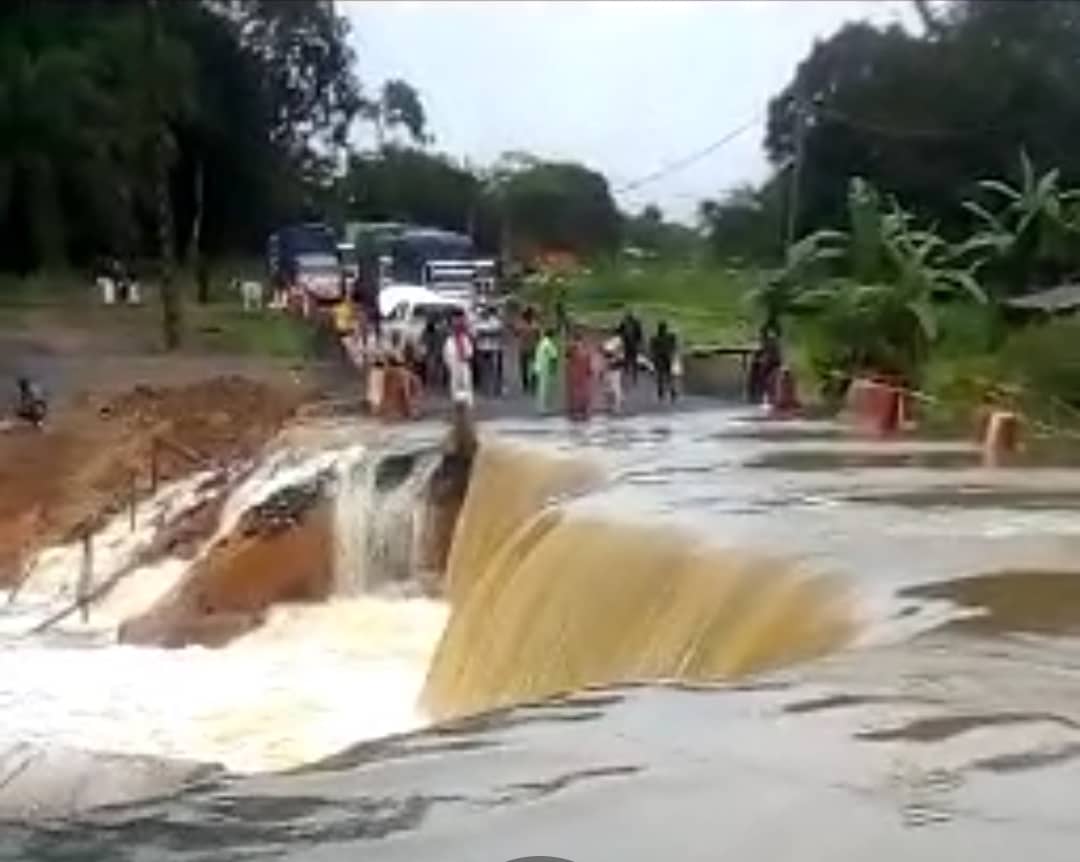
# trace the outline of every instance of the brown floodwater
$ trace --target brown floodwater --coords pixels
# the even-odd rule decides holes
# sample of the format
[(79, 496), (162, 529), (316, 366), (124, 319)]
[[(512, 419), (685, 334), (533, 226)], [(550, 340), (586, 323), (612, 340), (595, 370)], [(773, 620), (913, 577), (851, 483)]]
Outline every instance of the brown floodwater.
[[(339, 859), (354, 856), (392, 860), (562, 858), (813, 860), (1075, 858), (1080, 818), (1070, 792), (1080, 779), (1080, 684), (1080, 470), (1045, 462), (989, 470), (967, 444), (929, 440), (859, 441), (827, 422), (766, 422), (744, 410), (717, 411), (568, 425), (560, 420), (504, 420), (487, 427), (449, 557), (445, 616), (433, 619), (419, 700), (421, 729), (373, 739), (284, 772), (243, 777), (222, 772), (154, 802), (81, 813), (75, 820), (14, 827), (0, 839), (0, 852), (24, 858), (222, 859), (227, 858)], [(369, 688), (360, 674), (332, 701), (347, 720), (385, 709), (388, 688)], [(388, 636), (392, 605), (353, 618), (348, 636), (366, 643)], [(306, 615), (273, 632), (297, 648), (314, 635)], [(224, 653), (251, 655), (257, 639)]]

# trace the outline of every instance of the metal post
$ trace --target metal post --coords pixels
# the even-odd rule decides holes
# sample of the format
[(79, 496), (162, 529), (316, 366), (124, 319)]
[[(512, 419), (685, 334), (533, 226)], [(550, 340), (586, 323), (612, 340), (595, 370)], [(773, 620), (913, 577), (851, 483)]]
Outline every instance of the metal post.
[(83, 535), (83, 545), (82, 563), (76, 593), (77, 602), (80, 608), (83, 623), (88, 622), (89, 610), (86, 599), (91, 587), (93, 572), (93, 549), (91, 528), (87, 527), (86, 531)]
[(128, 488), (129, 498), (129, 519), (130, 531), (134, 532), (136, 528), (136, 496), (137, 474), (135, 470), (129, 471), (129, 484)]

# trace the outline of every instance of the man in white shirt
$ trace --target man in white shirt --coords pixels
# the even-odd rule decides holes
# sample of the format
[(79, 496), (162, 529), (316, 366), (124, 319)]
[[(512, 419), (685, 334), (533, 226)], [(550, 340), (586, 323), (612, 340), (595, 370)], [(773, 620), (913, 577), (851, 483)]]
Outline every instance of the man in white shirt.
[(459, 313), (454, 316), (451, 323), (451, 330), (443, 346), (443, 360), (448, 372), (450, 397), (453, 403), (471, 408), (474, 400), (473, 390), (472, 367), (474, 348), (472, 339), (468, 331), (464, 315)]

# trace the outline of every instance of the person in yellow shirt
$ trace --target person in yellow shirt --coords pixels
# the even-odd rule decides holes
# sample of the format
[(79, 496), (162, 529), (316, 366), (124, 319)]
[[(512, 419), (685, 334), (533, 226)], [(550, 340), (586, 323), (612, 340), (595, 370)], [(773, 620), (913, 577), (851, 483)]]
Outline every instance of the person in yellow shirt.
[(351, 336), (355, 333), (357, 325), (356, 313), (353, 304), (347, 296), (341, 299), (333, 308), (333, 319), (335, 331), (340, 338), (346, 338)]

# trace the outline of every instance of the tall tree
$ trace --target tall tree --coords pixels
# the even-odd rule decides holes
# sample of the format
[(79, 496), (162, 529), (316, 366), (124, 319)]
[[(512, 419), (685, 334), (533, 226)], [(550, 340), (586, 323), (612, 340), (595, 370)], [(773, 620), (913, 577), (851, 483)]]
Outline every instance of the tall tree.
[(519, 170), (512, 166), (501, 176), (498, 185), (503, 215), (513, 227), (513, 243), (515, 250), (526, 254), (553, 249), (588, 255), (613, 251), (618, 244), (620, 229), (619, 215), (606, 180), (602, 175), (579, 164), (562, 162), (525, 161)]
[(829, 39), (817, 43), (798, 68), (794, 79), (770, 104), (766, 148), (778, 167), (794, 155), (797, 93), (809, 111), (800, 223), (807, 229), (842, 219), (847, 178), (853, 174), (864, 175), (920, 212), (932, 216), (947, 230), (960, 230), (968, 221), (961, 205), (983, 177), (1015, 174), (1016, 152), (1025, 148), (1038, 163), (1061, 166), (1062, 178), (1073, 184), (1080, 178), (1080, 152), (1072, 145), (1080, 128), (1080, 94), (1074, 84), (1080, 74), (1080, 4), (1055, 0), (1027, 3), (1008, 0), (961, 0), (935, 9), (931, 28), (917, 35), (895, 26), (880, 30), (867, 24), (849, 24)]
[(647, 204), (637, 215), (624, 217), (621, 230), (622, 238), (625, 246), (645, 251), (660, 257), (685, 258), (692, 256), (701, 243), (697, 232), (685, 225), (665, 220), (663, 212), (657, 204)]
[[(260, 248), (269, 227), (279, 220), (312, 214), (340, 161), (348, 130), (362, 103), (344, 21), (326, 0), (197, 0), (159, 3), (153, 63), (146, 58), (146, 0), (42, 0), (0, 6), (0, 268), (25, 270), (67, 260), (82, 263), (103, 252), (129, 257), (156, 249), (161, 184), (154, 157), (160, 139), (166, 159), (166, 186), (176, 225), (172, 254), (186, 248), (210, 254)], [(150, 111), (146, 93), (152, 83), (155, 103)]]
[(162, 31), (157, 0), (146, 0), (145, 37), (146, 50), (144, 55), (147, 87), (146, 112), (150, 138), (149, 144), (153, 168), (153, 184), (156, 207), (159, 251), (159, 285), (163, 314), (163, 339), (166, 350), (174, 350), (180, 345), (182, 321), (181, 305), (173, 275), (174, 243), (174, 220), (168, 177), (172, 146), (167, 123), (167, 107), (164, 97), (164, 83), (162, 55)]
[(389, 146), (377, 153), (351, 156), (344, 176), (339, 183), (338, 194), (344, 199), (346, 216), (355, 220), (412, 222), (456, 231), (471, 232), (481, 193), (480, 181), (474, 174), (444, 156), (408, 148)]
[(739, 260), (761, 264), (777, 264), (780, 260), (782, 251), (783, 199), (780, 177), (775, 177), (757, 188), (747, 185), (733, 190), (721, 200), (703, 200), (699, 207), (699, 218), (706, 235), (709, 249), (716, 258), (723, 260)]
[(398, 79), (392, 79), (385, 82), (380, 90), (378, 98), (365, 104), (361, 112), (375, 124), (378, 149), (382, 149), (386, 142), (385, 137), (386, 131), (401, 127), (406, 131), (413, 143), (420, 144), (428, 142), (426, 130), (427, 117), (421, 100), (415, 88), (405, 81)]

